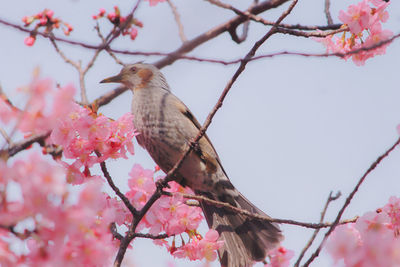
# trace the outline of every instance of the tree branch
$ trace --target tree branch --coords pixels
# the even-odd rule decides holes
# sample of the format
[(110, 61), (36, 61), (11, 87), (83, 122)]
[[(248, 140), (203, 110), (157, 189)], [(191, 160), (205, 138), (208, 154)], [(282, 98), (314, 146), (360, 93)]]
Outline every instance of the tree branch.
[(19, 152), (26, 149), (32, 145), (32, 144), (37, 142), (38, 143), (42, 146), (44, 146), (44, 140), (49, 136), (51, 132), (46, 132), (48, 133), (34, 135), (30, 137), (26, 138), (20, 142), (14, 143), (12, 145), (5, 149), (0, 150), (0, 158), (7, 159), (15, 155)]
[[(246, 210), (230, 205), (229, 203), (217, 201), (204, 196), (185, 194), (186, 193), (176, 192), (173, 193), (165, 191), (162, 191), (162, 195), (171, 196), (178, 194), (185, 198), (199, 201), (203, 201), (209, 204), (217, 206), (226, 208), (238, 213), (245, 215), (249, 217), (274, 223), (286, 224), (304, 227), (307, 228), (317, 229), (326, 228), (332, 226), (332, 223), (323, 223), (323, 219), (318, 223), (311, 223), (295, 221), (296, 220), (284, 219), (272, 218), (268, 216), (250, 212)], [(359, 218), (355, 216), (355, 218), (343, 220), (338, 224), (345, 224), (354, 222)]]
[[(237, 16), (220, 25), (213, 28), (206, 32), (183, 44), (181, 47), (170, 53), (164, 58), (154, 63), (158, 68), (161, 68), (171, 64), (177, 60), (179, 56), (187, 53), (191, 51), (198, 46), (209, 40), (214, 38), (225, 32), (229, 31), (231, 28), (235, 28), (240, 24), (247, 20), (247, 18), (242, 16)], [(275, 8), (279, 6), (288, 1), (289, 0), (271, 0), (269, 1), (265, 1), (251, 8), (249, 12), (254, 14), (258, 14), (270, 9)]]
[[(298, 267), (301, 261), (301, 260), (306, 252), (310, 247), (314, 241), (318, 234), (321, 228), (317, 228), (313, 233), (310, 239), (305, 246), (301, 252), (294, 266), (294, 267)], [(321, 213), (320, 222), (321, 223), (323, 222), (327, 209), (329, 205), (332, 201), (336, 200), (341, 196), (341, 192), (340, 191), (334, 196), (332, 196), (332, 191), (331, 191), (326, 202), (324, 207)]]
[(183, 25), (180, 19), (180, 16), (175, 5), (173, 4), (171, 0), (167, 0), (168, 3), (174, 16), (174, 18), (178, 27), (179, 35), (180, 38), (183, 43), (187, 41), (187, 39), (184, 33), (184, 30)]
[(303, 266), (303, 267), (307, 267), (314, 259), (318, 257), (321, 250), (326, 241), (330, 234), (334, 231), (340, 220), (344, 212), (349, 205), (355, 195), (363, 182), (364, 182), (366, 178), (381, 162), (384, 159), (396, 148), (396, 146), (400, 144), (400, 137), (389, 149), (376, 159), (362, 176), (352, 191), (346, 199), (345, 203), (339, 211), (337, 216), (335, 220), (328, 230), (325, 234), (323, 239), (318, 247), (315, 251)]
[(330, 12), (330, 0), (325, 0), (325, 6), (324, 11), (327, 19), (327, 23), (329, 24), (333, 24), (333, 22)]
[[(270, 26), (274, 25), (274, 23), (275, 22), (266, 20), (261, 17), (254, 14), (248, 11), (242, 11), (236, 8), (231, 5), (224, 3), (218, 0), (205, 0), (209, 2), (211, 2), (210, 3), (222, 8), (231, 10), (237, 14), (246, 18), (265, 25)], [(328, 25), (322, 26), (307, 26), (298, 24), (294, 25), (290, 24), (280, 24), (280, 28), (292, 29), (303, 30), (332, 30), (339, 29), (342, 25), (343, 24), (338, 24), (328, 23)]]
[[(113, 190), (119, 198), (123, 201), (125, 205), (129, 210), (134, 217), (138, 215), (138, 212), (133, 206), (129, 200), (120, 190), (114, 183), (112, 178), (107, 169), (106, 164), (104, 161), (100, 163), (101, 169), (108, 183)], [(101, 155), (98, 151), (97, 152), (96, 150), (96, 154), (100, 159)]]
[(13, 145), (13, 143), (11, 139), (7, 133), (3, 128), (0, 128), (0, 134), (2, 135), (6, 142), (9, 146)]

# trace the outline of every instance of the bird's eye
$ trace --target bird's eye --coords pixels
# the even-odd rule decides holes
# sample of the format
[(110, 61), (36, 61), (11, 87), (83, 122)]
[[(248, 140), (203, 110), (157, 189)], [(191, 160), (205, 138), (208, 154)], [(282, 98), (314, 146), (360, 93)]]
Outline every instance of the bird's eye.
[(134, 73), (137, 72), (137, 68), (136, 67), (132, 67), (131, 66), (130, 71)]

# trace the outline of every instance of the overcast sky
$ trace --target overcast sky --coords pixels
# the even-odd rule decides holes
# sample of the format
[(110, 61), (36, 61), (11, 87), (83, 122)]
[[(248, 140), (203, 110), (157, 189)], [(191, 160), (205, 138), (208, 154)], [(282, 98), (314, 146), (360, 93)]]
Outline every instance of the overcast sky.
[[(207, 133), (219, 154), (225, 169), (233, 183), (245, 196), (272, 217), (317, 223), (324, 203), (330, 191), (341, 191), (343, 196), (329, 207), (327, 220), (332, 220), (357, 181), (376, 158), (395, 142), (398, 137), (396, 127), (400, 122), (400, 99), (399, 76), (400, 42), (396, 41), (387, 48), (386, 55), (373, 58), (362, 67), (356, 66), (351, 60), (345, 61), (338, 58), (311, 58), (283, 56), (251, 62), (232, 88), (223, 106), (216, 115)], [(27, 47), (22, 43), (27, 34), (0, 25), (1, 46), (0, 53), (0, 84), (12, 99), (17, 87), (29, 83), (34, 68), (39, 65), (43, 77), (50, 77), (60, 84), (73, 83), (78, 87), (78, 75), (72, 67), (64, 63), (46, 39), (39, 37), (34, 47)], [(215, 104), (220, 94), (237, 67), (181, 60), (162, 70), (174, 93), (186, 103), (201, 123)], [(91, 17), (103, 6), (108, 11), (118, 4), (125, 15), (133, 6), (135, 1), (59, 1), (41, 0), (31, 1), (15, 0), (4, 2), (0, 11), (0, 18), (21, 24), (22, 16), (36, 13), (47, 7), (54, 10), (56, 15), (74, 26), (70, 39), (99, 44)], [(127, 36), (115, 42), (111, 47), (141, 51), (172, 51), (181, 45), (172, 14), (166, 2), (152, 8), (145, 0), (135, 15), (144, 25), (134, 43)], [(400, 149), (393, 152), (367, 179), (345, 213), (343, 218), (350, 218), (383, 206), (392, 195), (399, 195)], [(232, 12), (215, 7), (204, 1), (176, 0), (188, 40), (234, 16)], [(233, 42), (226, 33), (196, 49), (191, 55), (208, 58), (235, 59), (244, 56), (256, 40), (266, 33), (267, 27), (251, 22), (248, 41), (239, 45)], [(116, 74), (121, 68), (106, 53), (102, 53), (95, 65), (85, 77), (90, 101), (112, 89), (114, 85), (98, 84), (103, 78)], [(285, 51), (324, 53), (322, 45), (310, 39), (276, 34), (259, 49), (258, 54)], [(135, 240), (131, 260), (138, 266), (165, 266), (172, 258), (165, 250), (154, 246), (151, 241)], [(323, 0), (301, 1), (285, 22), (312, 25), (325, 24)], [(108, 165), (120, 188), (127, 190), (127, 173), (135, 162), (153, 169), (154, 162), (136, 145), (136, 155), (127, 160), (119, 160)], [(283, 245), (296, 251), (295, 259), (312, 232), (298, 227), (282, 225), (286, 238)], [(131, 93), (129, 91), (101, 110), (107, 116), (116, 118), (130, 110)], [(389, 8), (390, 18), (384, 27), (396, 33), (400, 33), (400, 3), (393, 0)], [(86, 62), (94, 52), (67, 45), (59, 44), (68, 57)], [(354, 1), (332, 1), (332, 16), (337, 23), (338, 11)], [(123, 62), (155, 62), (157, 58), (121, 56)], [(263, 14), (266, 19), (275, 20), (289, 3), (280, 8)], [(324, 253), (313, 266), (326, 266), (332, 263)], [(237, 7), (244, 9), (250, 1), (229, 1)], [(104, 20), (102, 28), (105, 33), (110, 28)], [(189, 266), (186, 261), (179, 261), (178, 266)], [(197, 261), (191, 266), (200, 266)]]

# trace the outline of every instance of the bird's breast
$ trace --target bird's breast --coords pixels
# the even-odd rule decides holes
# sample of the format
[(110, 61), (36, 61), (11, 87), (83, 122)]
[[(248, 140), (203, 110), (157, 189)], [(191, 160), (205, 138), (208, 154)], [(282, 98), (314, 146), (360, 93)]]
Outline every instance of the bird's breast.
[(185, 144), (185, 138), (180, 133), (178, 120), (175, 117), (171, 111), (171, 107), (168, 106), (168, 93), (157, 95), (148, 95), (145, 97), (138, 95), (134, 96), (132, 104), (132, 112), (134, 116), (133, 122), (136, 129), (140, 134), (137, 137), (138, 143), (147, 150), (157, 164), (165, 171), (171, 168), (178, 159)]

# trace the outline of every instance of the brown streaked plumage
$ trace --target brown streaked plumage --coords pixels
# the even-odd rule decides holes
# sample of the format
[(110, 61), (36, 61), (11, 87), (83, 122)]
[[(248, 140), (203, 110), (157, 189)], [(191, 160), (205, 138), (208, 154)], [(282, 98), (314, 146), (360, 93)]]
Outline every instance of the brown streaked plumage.
[[(134, 124), (139, 133), (137, 137), (138, 143), (145, 148), (163, 171), (167, 173), (175, 164), (188, 147), (189, 141), (197, 135), (201, 126), (187, 107), (172, 93), (162, 73), (154, 65), (138, 63), (125, 66), (118, 75), (105, 79), (100, 82), (116, 82), (121, 83), (130, 88), (134, 93), (132, 104), (132, 112), (134, 116)], [(202, 208), (208, 224), (210, 228), (215, 229), (220, 233), (220, 238), (225, 242), (224, 247), (219, 250), (221, 265), (225, 267), (247, 267), (252, 266), (254, 262), (264, 260), (268, 251), (277, 246), (283, 237), (277, 225), (269, 222), (253, 219), (225, 208), (215, 206), (205, 203), (201, 203)], [(197, 146), (189, 154), (175, 175), (175, 180), (184, 186), (188, 186), (197, 194), (216, 200), (226, 202), (234, 206), (255, 213), (266, 215), (246, 199), (231, 183), (223, 168), (217, 153), (207, 135), (204, 135), (199, 141)]]

